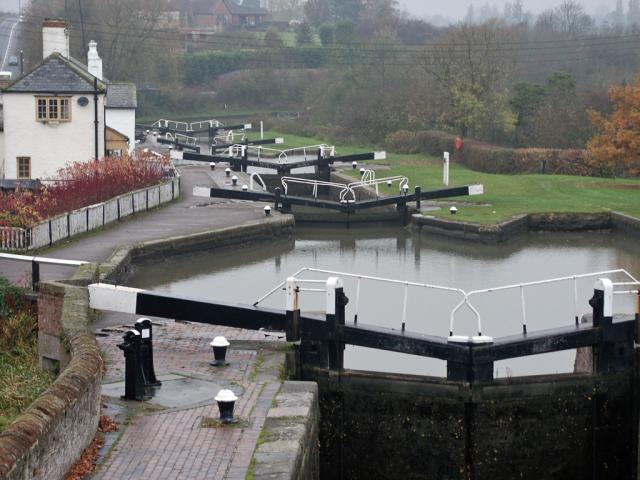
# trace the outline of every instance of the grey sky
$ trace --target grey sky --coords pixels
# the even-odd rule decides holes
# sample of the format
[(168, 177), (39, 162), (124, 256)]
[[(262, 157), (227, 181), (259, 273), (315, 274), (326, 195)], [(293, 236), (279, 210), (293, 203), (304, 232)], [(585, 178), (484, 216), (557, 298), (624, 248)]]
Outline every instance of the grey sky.
[[(413, 15), (421, 17), (429, 17), (435, 15), (440, 15), (457, 18), (464, 16), (469, 5), (473, 3), (476, 8), (481, 6), (486, 3), (495, 4), (498, 9), (502, 10), (503, 6), (509, 0), (449, 0), (443, 1), (437, 0), (399, 0), (400, 5)], [(562, 2), (562, 0), (524, 0), (525, 10), (537, 13), (547, 8), (556, 6)], [(590, 13), (596, 13), (603, 7), (608, 10), (612, 10), (615, 8), (616, 0), (582, 0), (581, 2)], [(628, 1), (622, 2), (626, 5)]]

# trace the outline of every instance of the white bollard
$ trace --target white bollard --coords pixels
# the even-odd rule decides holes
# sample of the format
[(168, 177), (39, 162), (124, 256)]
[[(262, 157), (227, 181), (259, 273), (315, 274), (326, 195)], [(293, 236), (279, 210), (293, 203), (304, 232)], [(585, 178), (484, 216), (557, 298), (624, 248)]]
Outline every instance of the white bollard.
[(233, 186), (237, 186), (238, 178), (238, 177), (234, 175), (231, 180), (232, 180), (232, 182)]
[(264, 212), (266, 216), (269, 216), (271, 212), (271, 207), (267, 205), (267, 206), (264, 207)]

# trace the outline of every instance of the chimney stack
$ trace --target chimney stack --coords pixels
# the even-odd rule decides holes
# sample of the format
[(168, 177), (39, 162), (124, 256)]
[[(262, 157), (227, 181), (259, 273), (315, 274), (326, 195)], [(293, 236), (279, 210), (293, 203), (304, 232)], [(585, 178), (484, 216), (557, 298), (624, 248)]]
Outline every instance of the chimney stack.
[(97, 48), (97, 42), (93, 40), (89, 42), (89, 49), (87, 57), (88, 59), (88, 71), (99, 80), (103, 80), (103, 68), (102, 61), (98, 53)]
[(43, 51), (43, 58), (46, 58), (56, 51), (64, 57), (68, 59), (70, 54), (69, 43), (69, 34), (68, 25), (66, 21), (62, 19), (45, 19), (42, 25)]

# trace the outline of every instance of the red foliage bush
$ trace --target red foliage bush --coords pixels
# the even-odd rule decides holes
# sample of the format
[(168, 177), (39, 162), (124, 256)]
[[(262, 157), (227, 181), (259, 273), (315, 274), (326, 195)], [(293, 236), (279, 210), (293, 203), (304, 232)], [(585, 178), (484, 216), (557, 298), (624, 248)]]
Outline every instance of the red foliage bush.
[(75, 163), (59, 171), (51, 186), (46, 186), (36, 192), (21, 190), (8, 194), (0, 194), (0, 226), (28, 227), (37, 222), (56, 215), (108, 200), (119, 195), (159, 183), (165, 175), (167, 162), (151, 156), (124, 156), (122, 157), (106, 157), (95, 162)]

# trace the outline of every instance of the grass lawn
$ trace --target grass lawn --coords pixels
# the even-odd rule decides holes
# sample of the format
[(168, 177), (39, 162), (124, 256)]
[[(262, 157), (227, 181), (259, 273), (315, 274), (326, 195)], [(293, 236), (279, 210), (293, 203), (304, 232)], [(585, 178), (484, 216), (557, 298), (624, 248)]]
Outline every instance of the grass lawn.
[[(612, 179), (558, 175), (501, 175), (476, 172), (454, 164), (450, 172), (450, 186), (459, 186), (479, 183), (484, 185), (485, 194), (477, 197), (459, 197), (454, 200), (468, 203), (459, 207), (457, 219), (470, 222), (490, 224), (505, 220), (516, 214), (527, 213), (568, 212), (591, 213), (595, 212), (618, 211), (640, 217), (640, 179)], [(383, 162), (391, 167), (390, 171), (381, 172), (377, 176), (402, 175), (409, 177), (411, 187), (418, 185), (424, 190), (442, 188), (442, 160), (424, 155), (409, 155), (387, 152), (387, 160)], [(317, 139), (269, 131), (265, 133), (265, 138), (280, 136), (285, 138), (285, 148), (289, 148), (326, 143)], [(372, 151), (380, 148), (365, 145), (359, 146), (337, 146), (338, 154)], [(450, 216), (446, 208), (441, 211), (431, 213), (437, 216)], [(355, 170), (352, 175), (359, 176)]]

